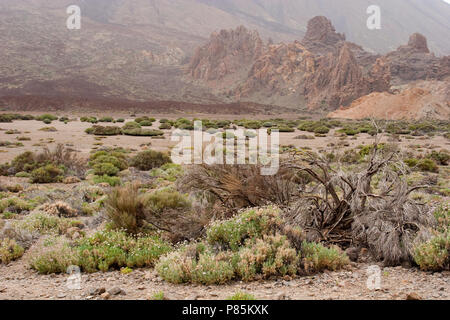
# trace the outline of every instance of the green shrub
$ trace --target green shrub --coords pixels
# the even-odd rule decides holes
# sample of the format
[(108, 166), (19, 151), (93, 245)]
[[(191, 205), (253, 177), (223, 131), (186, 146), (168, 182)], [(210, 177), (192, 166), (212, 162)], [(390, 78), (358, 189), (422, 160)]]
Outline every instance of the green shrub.
[(114, 122), (114, 119), (111, 117), (104, 117), (98, 120), (100, 122), (105, 122), (110, 123)]
[(123, 130), (119, 127), (113, 126), (102, 126), (94, 125), (94, 126), (85, 130), (86, 133), (89, 134), (103, 136), (108, 136), (121, 135)]
[(78, 220), (60, 217), (41, 212), (35, 212), (30, 214), (20, 221), (17, 226), (20, 228), (23, 228), (31, 232), (37, 232), (41, 234), (64, 234), (69, 228), (76, 227), (80, 227), (84, 225)]
[(256, 299), (252, 294), (246, 293), (239, 291), (237, 292), (231, 296), (227, 298), (227, 300), (242, 301), (246, 301), (246, 300), (250, 301), (252, 300), (256, 300)]
[(314, 133), (319, 134), (328, 134), (330, 130), (328, 127), (324, 126), (319, 126), (314, 129)]
[(338, 251), (338, 249), (332, 248), (325, 248), (322, 244), (314, 243), (303, 242), (301, 250), (302, 262), (304, 268), (307, 273), (316, 273), (325, 270), (335, 271), (341, 268), (349, 263), (349, 259), (345, 254)]
[(139, 153), (131, 159), (130, 165), (142, 171), (147, 171), (156, 168), (160, 167), (165, 164), (172, 162), (169, 156), (163, 153), (152, 150), (148, 150)]
[(161, 256), (169, 252), (172, 248), (168, 244), (156, 237), (151, 237), (131, 236), (119, 231), (100, 231), (89, 237), (81, 239), (72, 246), (65, 243), (57, 245), (50, 243), (47, 247), (47, 254), (38, 251), (32, 258), (30, 262), (31, 267), (39, 272), (44, 274), (53, 273), (65, 272), (68, 265), (78, 265), (82, 271), (91, 273), (99, 271), (106, 272), (112, 269), (119, 270), (124, 267), (135, 268), (152, 267), (159, 258)]
[(124, 170), (128, 168), (128, 164), (125, 153), (120, 151), (114, 150), (110, 150), (106, 151), (99, 151), (92, 154), (90, 158), (89, 165), (93, 170), (95, 175), (100, 176), (116, 176), (119, 172)]
[(434, 161), (430, 159), (422, 159), (418, 161), (417, 166), (421, 171), (426, 172), (439, 172), (439, 169), (435, 161)]
[(429, 156), (429, 158), (433, 160), (437, 163), (444, 166), (447, 166), (450, 160), (450, 154), (445, 150), (443, 150), (438, 152), (436, 151), (432, 151), (432, 152)]
[(186, 195), (181, 194), (177, 191), (171, 188), (162, 188), (164, 189), (157, 190), (151, 193), (144, 196), (143, 202), (146, 209), (150, 210), (154, 213), (161, 213), (167, 209), (173, 209), (180, 210), (187, 209), (191, 208), (191, 202)]
[(77, 265), (78, 261), (76, 252), (70, 245), (65, 238), (58, 237), (56, 238), (50, 238), (45, 240), (43, 244), (32, 252), (29, 262), (31, 268), (37, 271), (41, 274), (66, 273), (68, 268), (73, 265)]
[(106, 183), (113, 187), (118, 186), (120, 186), (122, 183), (120, 178), (119, 177), (104, 175), (102, 176), (94, 176), (93, 181), (95, 184)]
[(168, 130), (172, 129), (172, 125), (169, 123), (161, 123), (161, 125), (159, 127), (160, 130)]
[(100, 176), (116, 176), (120, 171), (120, 169), (118, 168), (113, 164), (109, 162), (104, 162), (96, 164), (93, 167), (94, 173), (95, 175)]
[(63, 178), (64, 178), (65, 168), (56, 166), (52, 164), (49, 164), (42, 167), (36, 169), (31, 172), (31, 181), (34, 183), (43, 183), (41, 184), (49, 183), (53, 183), (62, 182)]
[(0, 240), (0, 264), (7, 264), (11, 262), (12, 261), (16, 260), (22, 256), (24, 252), (24, 249), (13, 240), (6, 238), (7, 239)]
[(143, 127), (150, 127), (154, 124), (152, 122), (148, 120), (145, 120), (138, 123)]
[(11, 163), (11, 168), (12, 168), (17, 172), (29, 172), (33, 170), (31, 169), (34, 169), (36, 165), (35, 157), (34, 153), (30, 151), (27, 151), (15, 157), (13, 161)]
[(272, 207), (260, 209), (251, 209), (235, 217), (228, 220), (214, 223), (207, 231), (207, 240), (209, 244), (232, 250), (237, 251), (247, 238), (257, 238), (269, 233), (275, 229), (280, 223), (279, 214), (279, 210)]
[(41, 121), (42, 121), (47, 124), (51, 123), (53, 121), (58, 120), (58, 117), (50, 114), (44, 114), (35, 118), (36, 120)]
[(165, 295), (163, 291), (158, 291), (160, 292), (155, 293), (152, 298), (152, 300), (166, 300), (166, 299)]
[(436, 236), (429, 241), (420, 245), (416, 247), (414, 255), (414, 259), (421, 269), (425, 271), (441, 271), (450, 269), (450, 232), (446, 232), (448, 233)]
[(94, 124), (99, 122), (98, 121), (96, 117), (81, 117), (80, 120), (82, 122), (86, 122)]
[(180, 284), (189, 282), (207, 285), (216, 284), (222, 284), (226, 283), (232, 279), (234, 275), (234, 271), (230, 261), (223, 259), (218, 259), (210, 252), (206, 250), (202, 244), (194, 244), (182, 248), (161, 258), (156, 267), (156, 269), (161, 277), (168, 282)]

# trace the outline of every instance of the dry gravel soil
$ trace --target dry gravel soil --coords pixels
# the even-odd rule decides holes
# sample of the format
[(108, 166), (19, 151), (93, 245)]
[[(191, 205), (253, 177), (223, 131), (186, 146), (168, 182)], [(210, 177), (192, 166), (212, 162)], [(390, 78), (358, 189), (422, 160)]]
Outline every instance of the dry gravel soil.
[(94, 300), (99, 299), (122, 300), (151, 300), (155, 293), (162, 291), (169, 300), (216, 300), (225, 299), (236, 292), (241, 291), (253, 294), (258, 300), (339, 300), (355, 299), (360, 300), (396, 300), (417, 299), (448, 300), (450, 296), (450, 272), (434, 273), (427, 273), (414, 269), (406, 269), (402, 267), (386, 268), (381, 267), (381, 290), (368, 290), (367, 285), (368, 276), (367, 272), (368, 264), (353, 264), (347, 270), (335, 272), (326, 272), (315, 276), (299, 277), (292, 279), (288, 278), (276, 281), (262, 281), (250, 283), (236, 282), (228, 285), (216, 286), (186, 285), (174, 285), (162, 281), (152, 269), (136, 270), (129, 274), (115, 272), (88, 274), (81, 274), (81, 290), (68, 290), (67, 285), (68, 274), (52, 275), (40, 275), (27, 267), (25, 255), (22, 259), (5, 266), (0, 266), (0, 300), (10, 299), (27, 300), (31, 299), (50, 300)]

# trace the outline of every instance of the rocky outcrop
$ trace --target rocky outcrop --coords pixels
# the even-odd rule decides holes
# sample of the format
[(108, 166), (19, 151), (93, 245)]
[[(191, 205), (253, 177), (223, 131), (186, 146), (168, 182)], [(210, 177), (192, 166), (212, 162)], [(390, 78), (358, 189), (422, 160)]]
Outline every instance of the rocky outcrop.
[(332, 50), (337, 47), (338, 44), (345, 41), (345, 35), (336, 32), (336, 31), (330, 20), (323, 16), (318, 16), (313, 18), (308, 22), (307, 29), (305, 36), (302, 41), (302, 44), (312, 52), (317, 53), (323, 54)]
[(438, 58), (428, 49), (427, 40), (424, 36), (418, 33), (412, 34), (407, 45), (400, 46), (397, 50), (386, 55), (386, 60), (390, 67), (393, 83), (395, 85), (401, 85), (412, 81), (421, 80), (442, 80), (450, 75), (450, 57)]
[(202, 47), (198, 48), (189, 65), (188, 72), (193, 79), (202, 80), (207, 82), (223, 80), (226, 76), (236, 74), (248, 69), (262, 53), (264, 49), (264, 45), (257, 31), (248, 31), (245, 27), (241, 26), (234, 30), (223, 30), (217, 33), (212, 34), (208, 43)]
[(315, 56), (304, 47), (300, 42), (296, 42), (288, 44), (283, 43), (269, 46), (266, 52), (258, 58), (251, 68), (244, 83), (236, 90), (236, 94), (240, 97), (245, 97), (261, 91), (268, 95), (288, 95), (296, 92), (304, 83), (305, 75), (315, 71)]
[(380, 92), (388, 90), (390, 86), (389, 67), (379, 58), (367, 75), (364, 75), (362, 67), (358, 63), (351, 49), (351, 45), (346, 43), (342, 47), (337, 55), (331, 53), (325, 57), (320, 57), (316, 62), (317, 67), (315, 71), (307, 76), (304, 93), (307, 98), (309, 108), (312, 109), (320, 108), (325, 109), (335, 109), (341, 106), (346, 106), (356, 99), (371, 92)]

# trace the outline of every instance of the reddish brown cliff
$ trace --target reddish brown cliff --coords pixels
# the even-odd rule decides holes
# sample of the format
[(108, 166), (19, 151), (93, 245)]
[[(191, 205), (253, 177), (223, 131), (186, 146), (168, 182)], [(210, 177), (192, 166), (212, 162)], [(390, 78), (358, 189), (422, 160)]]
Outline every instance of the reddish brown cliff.
[(245, 27), (241, 26), (234, 30), (223, 30), (218, 33), (212, 34), (208, 43), (202, 47), (198, 48), (189, 65), (188, 72), (192, 78), (199, 80), (210, 81), (217, 81), (222, 79), (229, 75), (241, 72), (244, 69), (248, 69), (262, 53), (264, 49), (263, 43), (257, 31), (248, 31)]

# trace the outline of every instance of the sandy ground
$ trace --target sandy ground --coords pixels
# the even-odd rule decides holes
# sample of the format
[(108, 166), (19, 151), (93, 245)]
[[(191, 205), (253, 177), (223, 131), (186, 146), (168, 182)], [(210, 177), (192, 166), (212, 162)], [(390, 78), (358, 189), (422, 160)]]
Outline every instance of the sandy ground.
[[(56, 144), (61, 143), (76, 150), (83, 156), (87, 157), (92, 148), (109, 147), (117, 147), (130, 148), (136, 151), (140, 151), (147, 148), (149, 143), (151, 144), (150, 148), (159, 151), (167, 151), (178, 142), (171, 140), (171, 130), (165, 130), (164, 139), (154, 139), (147, 137), (115, 136), (100, 138), (85, 133), (86, 129), (92, 126), (92, 124), (78, 121), (65, 124), (55, 120), (50, 126), (38, 121), (15, 121), (12, 123), (0, 123), (0, 141), (19, 142), (16, 138), (23, 137), (27, 137), (32, 139), (29, 141), (19, 141), (25, 146), (12, 148), (0, 147), (0, 163), (11, 161), (15, 157), (21, 153), (28, 150), (37, 152), (41, 151), (43, 144), (53, 148)], [(294, 139), (300, 135), (305, 135), (312, 136), (313, 134), (297, 130), (293, 133), (280, 133), (280, 145), (284, 146), (291, 145), (297, 147), (306, 147), (316, 150), (325, 150), (330, 151), (338, 149), (342, 149), (342, 143), (347, 143), (346, 148), (353, 148), (359, 145), (374, 143), (373, 137), (366, 134), (361, 134), (354, 138), (348, 137), (344, 142), (334, 135), (334, 131), (332, 131), (325, 137), (317, 137), (312, 140)], [(419, 137), (412, 140), (404, 139), (400, 142), (400, 146), (405, 148), (409, 145), (419, 145), (423, 146), (428, 145), (428, 149), (437, 148), (449, 148), (450, 143), (443, 136), (437, 136), (423, 140)], [(39, 130), (45, 127), (53, 127), (58, 131), (54, 132), (47, 132)], [(6, 130), (16, 129), (21, 133), (15, 134), (6, 134)], [(156, 129), (160, 126), (158, 120), (151, 128)], [(108, 124), (103, 123), (102, 126), (113, 125), (121, 126), (124, 124)], [(35, 145), (40, 143), (40, 147)], [(385, 137), (383, 141), (388, 140)]]

